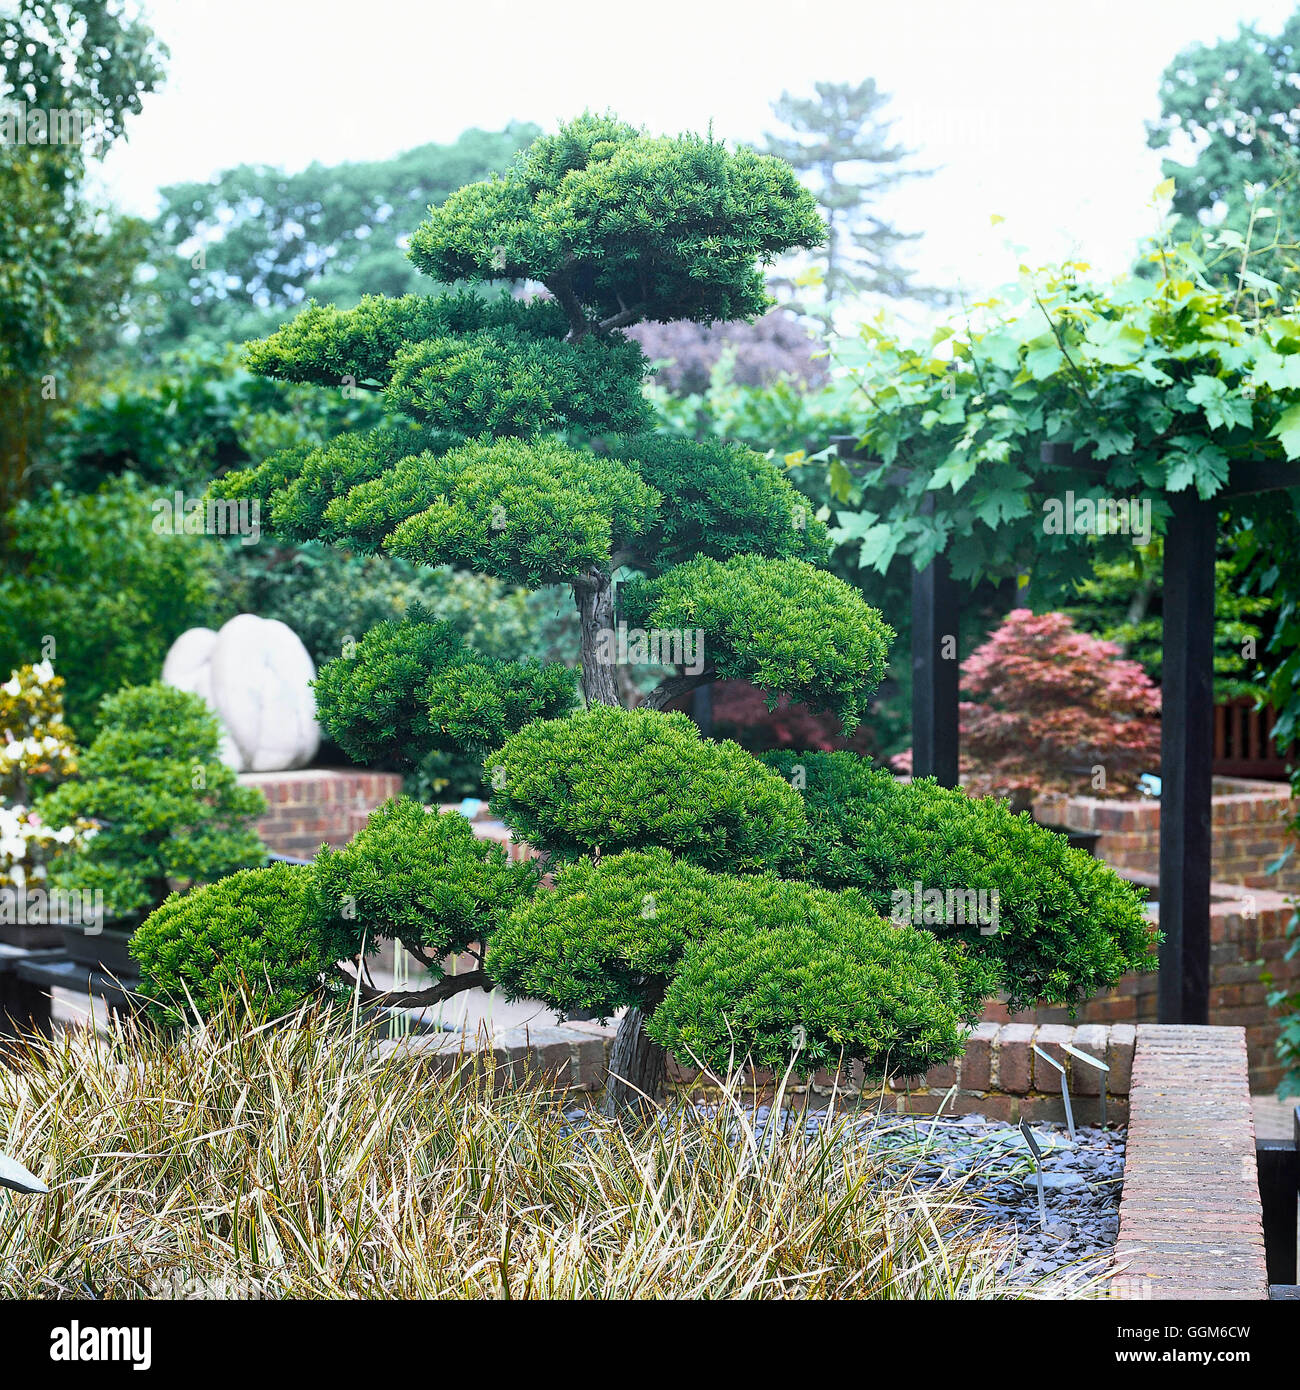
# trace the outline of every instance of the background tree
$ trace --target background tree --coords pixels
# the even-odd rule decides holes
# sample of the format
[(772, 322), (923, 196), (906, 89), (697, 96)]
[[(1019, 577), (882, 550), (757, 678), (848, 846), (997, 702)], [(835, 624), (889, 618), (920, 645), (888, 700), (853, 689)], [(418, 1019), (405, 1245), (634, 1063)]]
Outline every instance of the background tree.
[(791, 164), (810, 188), (825, 218), (827, 233), (819, 259), (824, 269), (823, 294), (828, 305), (862, 294), (934, 298), (933, 292), (918, 290), (912, 283), (912, 272), (898, 262), (897, 251), (920, 234), (901, 232), (879, 213), (879, 199), (907, 179), (922, 176), (926, 171), (904, 167), (913, 152), (891, 139), (892, 122), (881, 114), (890, 99), (869, 77), (858, 84), (817, 82), (814, 96), (805, 98), (785, 92), (771, 107), (786, 133), (767, 133), (765, 151)]
[[(891, 924), (857, 890), (818, 879), (864, 852), (859, 833), (906, 841), (896, 872), (960, 846), (977, 858), (1000, 839), (985, 822), (1006, 809), (979, 803), (954, 831), (933, 817), (934, 842), (911, 832), (903, 805), (892, 823), (841, 817), (836, 761), (786, 775), (663, 708), (685, 692), (719, 678), (745, 681), (833, 714), (845, 733), (856, 727), (884, 670), (891, 629), (854, 589), (826, 569), (826, 530), (776, 462), (741, 447), (647, 435), (638, 384), (645, 358), (619, 331), (635, 322), (756, 316), (767, 306), (760, 265), (822, 236), (813, 200), (781, 161), (693, 136), (655, 140), (610, 117), (584, 116), (531, 146), (503, 178), (464, 187), (433, 210), (412, 238), (412, 260), (436, 281), (534, 280), (551, 290), (549, 300), (366, 297), (351, 311), (313, 307), (249, 352), (254, 367), (271, 376), (335, 387), (344, 377), (382, 392), (391, 417), (377, 429), (282, 451), (217, 483), (220, 495), (257, 497), (276, 532), (473, 570), (513, 584), (567, 586), (581, 620), (580, 709), (564, 667), (486, 660), (423, 615), (381, 624), (319, 674), (317, 704), (327, 730), (355, 756), (417, 758), (434, 745), (484, 747), (494, 810), (544, 857), (525, 873), (475, 844), (462, 821), (399, 802), (375, 817), (344, 852), (320, 856), (302, 927), (338, 965), (321, 982), (378, 1003), (429, 1004), (476, 985), (606, 1016), (623, 1007), (605, 1105), (614, 1114), (657, 1092), (667, 1051), (723, 1068), (731, 1056), (804, 1069), (860, 1057), (875, 1074), (953, 1056), (988, 990), (1043, 978), (1061, 998), (1144, 959), (1148, 938), (1138, 899), (1105, 869), (1041, 829), (1025, 825), (1013, 861), (1053, 906), (991, 946), (975, 924)], [(182, 920), (147, 923), (136, 951), (155, 989), (211, 967), (212, 938), (193, 950)], [(384, 995), (368, 986), (362, 957), (384, 938), (402, 942), (435, 976), (428, 989)], [(220, 923), (226, 954), (261, 939), (263, 923), (231, 908), (232, 885), (203, 888), (202, 919)], [(1055, 941), (1102, 902), (1100, 924), (1064, 962), (1052, 959)], [(646, 694), (625, 679), (627, 663), (660, 665), (664, 677)], [(282, 982), (311, 955), (269, 945)], [(445, 977), (440, 961), (468, 950), (479, 968)], [(822, 863), (813, 852), (817, 821), (841, 848)]]
[(269, 331), (321, 288), (338, 307), (352, 307), (365, 292), (397, 296), (419, 288), (419, 277), (401, 245), (435, 204), (463, 185), (505, 169), (514, 155), (540, 133), (536, 125), (513, 123), (500, 132), (468, 129), (449, 145), (426, 143), (390, 159), (326, 165), (315, 163), (294, 174), (266, 166), (238, 166), (204, 181), (169, 186), (161, 190), (161, 207), (151, 227), (151, 260), (157, 274), (150, 290), (157, 318), (145, 333), (145, 345), (154, 352), (199, 338), (220, 343)]
[[(1192, 224), (1213, 227), (1250, 247), (1249, 273), (1280, 283), (1283, 302), (1292, 303), (1300, 281), (1300, 220), (1295, 215), (1300, 169), (1300, 108), (1294, 79), (1300, 55), (1300, 10), (1273, 36), (1244, 23), (1232, 38), (1190, 45), (1177, 55), (1162, 75), (1160, 88), (1161, 116), (1147, 126), (1150, 147), (1170, 153), (1163, 163), (1164, 176), (1175, 179), (1174, 211)], [(1218, 278), (1236, 283), (1239, 266), (1221, 265)]]
[[(20, 0), (0, 16), (0, 114), (23, 120), (25, 137), (33, 131), (26, 112), (43, 112), (46, 142), (0, 141), (0, 518), (29, 485), (50, 401), (69, 397), (76, 373), (94, 349), (110, 340), (124, 314), (143, 243), (144, 223), (115, 214), (85, 190), (87, 166), (123, 135), (128, 117), (139, 112), (143, 97), (160, 83), (165, 52), (148, 28), (122, 0)], [(50, 134), (66, 134), (48, 125), (50, 111), (78, 112), (94, 119), (93, 132), (84, 141), (49, 143)]]
[(158, 535), (152, 530), (151, 493), (131, 476), (112, 480), (96, 493), (78, 496), (57, 485), (42, 498), (23, 501), (10, 515), (11, 532), (0, 577), (0, 665), (9, 670), (38, 655), (53, 659), (67, 685), (65, 697), (69, 723), (83, 742), (96, 732), (101, 699), (123, 686), (145, 684), (157, 678), (169, 645), (185, 630), (234, 615), (219, 605), (216, 579), (221, 553), (216, 539), (202, 535)]

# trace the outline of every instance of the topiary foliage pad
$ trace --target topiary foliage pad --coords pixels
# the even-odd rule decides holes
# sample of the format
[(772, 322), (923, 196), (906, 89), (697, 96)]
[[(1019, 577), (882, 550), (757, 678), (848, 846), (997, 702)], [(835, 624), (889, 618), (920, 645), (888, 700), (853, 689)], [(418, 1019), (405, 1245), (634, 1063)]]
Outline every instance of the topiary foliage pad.
[(723, 1073), (748, 1058), (760, 1066), (806, 1072), (860, 1059), (872, 1075), (918, 1072), (961, 1051), (964, 1024), (983, 996), (960, 944), (949, 951), (931, 934), (884, 920), (856, 892), (837, 893), (765, 875), (712, 874), (657, 849), (571, 863), (559, 873), (555, 888), (518, 907), (493, 938), (487, 961), (488, 973), (509, 996), (542, 999), (562, 1011), (583, 1008), (608, 1016), (624, 1004), (650, 1011), (648, 1034), (683, 1060)]
[(941, 787), (930, 778), (904, 782), (851, 753), (765, 753), (761, 761), (801, 785), (810, 831), (796, 873), (832, 889), (859, 889), (877, 912), (897, 916), (905, 900), (915, 905), (918, 893), (942, 893), (947, 914), (950, 894), (963, 896), (968, 917), (971, 892), (997, 904), (997, 922), (922, 922), (945, 940), (961, 939), (993, 969), (993, 986), (1004, 991), (1012, 1011), (1042, 1001), (1075, 1004), (1112, 985), (1127, 971), (1150, 968), (1154, 934), (1141, 905), (1146, 892), (1124, 881), (1107, 864), (1069, 846), (1064, 836), (1034, 823), (1027, 814), (1014, 815), (1006, 802)]
[(596, 705), (567, 719), (532, 722), (485, 760), (493, 810), (524, 840), (562, 859), (657, 845), (703, 867), (742, 871), (774, 869), (788, 859), (807, 829), (799, 793), (734, 743), (705, 741), (686, 715)]

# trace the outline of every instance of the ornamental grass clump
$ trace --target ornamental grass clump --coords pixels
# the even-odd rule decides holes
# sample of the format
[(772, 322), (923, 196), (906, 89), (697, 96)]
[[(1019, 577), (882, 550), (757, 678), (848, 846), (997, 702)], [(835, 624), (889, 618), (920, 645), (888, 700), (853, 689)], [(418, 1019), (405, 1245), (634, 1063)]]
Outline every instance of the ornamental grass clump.
[(378, 1049), (372, 1029), (341, 1032), (308, 1009), (276, 1026), (250, 1026), (233, 996), (209, 1023), (175, 1040), (114, 1016), (103, 1033), (73, 1031), (20, 1046), (16, 1067), (0, 1068), (0, 1130), (12, 1155), (50, 1186), (50, 1196), (35, 1200), (0, 1190), (0, 1298), (139, 1299), (214, 1298), (318, 1299), (587, 1298), (932, 1299), (1022, 1297), (998, 1271), (1010, 1244), (975, 1226), (976, 1211), (960, 1183), (921, 1186), (908, 1167), (852, 1141), (843, 1122), (759, 1137), (736, 1094), (714, 1115), (679, 1107), (648, 1130), (630, 1130), (592, 1115), (579, 1129), (568, 1125), (544, 1081), (501, 1084), (468, 1055), (455, 1075), (439, 1076), (404, 1052)]
[[(826, 528), (778, 463), (747, 448), (646, 435), (634, 418), (643, 360), (621, 331), (636, 323), (749, 319), (767, 308), (763, 266), (824, 236), (815, 205), (786, 163), (704, 137), (652, 138), (613, 117), (585, 115), (534, 143), (503, 177), (463, 188), (434, 209), (411, 239), (412, 261), (438, 282), (542, 284), (550, 297), (538, 303), (372, 297), (346, 312), (314, 306), (249, 352), (253, 369), (282, 379), (381, 390), (391, 417), (381, 429), (282, 453), (213, 485), (219, 496), (258, 498), (278, 531), (569, 592), (580, 619), (580, 672), (484, 661), (420, 615), (381, 625), (320, 671), (316, 692), (321, 723), (355, 758), (411, 764), (438, 747), (483, 750), (494, 812), (539, 854), (540, 874), (473, 848), (467, 828), (403, 802), (380, 813), (350, 847), (318, 857), (300, 927), (327, 963), (303, 997), (348, 990), (366, 1004), (432, 1005), (465, 988), (497, 988), (568, 1013), (622, 1014), (602, 1108), (612, 1118), (657, 1098), (669, 1052), (718, 1067), (734, 1057), (801, 1072), (856, 1060), (872, 1076), (923, 1071), (958, 1054), (984, 994), (1029, 963), (1016, 987), (1068, 1002), (1145, 962), (1145, 940), (1131, 930), (1138, 899), (1101, 865), (1087, 869), (1032, 829), (999, 830), (1007, 847), (982, 853), (991, 815), (936, 805), (943, 828), (917, 844), (907, 799), (868, 796), (873, 813), (834, 820), (812, 785), (665, 711), (671, 701), (721, 678), (747, 681), (855, 728), (883, 674), (893, 630), (854, 588), (828, 572)], [(897, 918), (882, 898), (903, 871), (1007, 886), (1014, 903), (1008, 940)], [(183, 968), (180, 916), (153, 933), (143, 976), (172, 1009), (213, 1011), (220, 999), (176, 999)], [(432, 976), (426, 988), (385, 992), (372, 987), (365, 957), (387, 938), (401, 943)], [(233, 976), (262, 960), (229, 941)], [(475, 968), (448, 973), (443, 960), (470, 952)], [(252, 916), (222, 914), (260, 938)]]

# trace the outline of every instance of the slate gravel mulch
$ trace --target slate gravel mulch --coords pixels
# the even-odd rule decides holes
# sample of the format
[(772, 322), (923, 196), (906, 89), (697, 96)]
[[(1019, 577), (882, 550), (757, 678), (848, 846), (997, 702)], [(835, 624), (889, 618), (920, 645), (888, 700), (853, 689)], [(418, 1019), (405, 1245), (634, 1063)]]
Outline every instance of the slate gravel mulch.
[[(874, 1112), (785, 1111), (784, 1125), (802, 1124), (810, 1136), (830, 1119), (844, 1122), (844, 1140), (866, 1144), (887, 1160), (887, 1169), (920, 1185), (962, 1182), (972, 1221), (1006, 1243), (1008, 1256), (999, 1269), (1028, 1292), (1057, 1293), (1103, 1276), (1111, 1266), (1117, 1234), (1126, 1134), (1124, 1126), (1077, 1126), (1073, 1142), (1064, 1124), (1036, 1123), (1031, 1128), (1043, 1156), (1045, 1225), (1040, 1220), (1034, 1161), (1019, 1127), (978, 1115), (923, 1117)], [(769, 1106), (750, 1110), (750, 1123), (759, 1145), (773, 1117)], [(584, 1112), (575, 1109), (566, 1118), (577, 1128), (583, 1127)], [(715, 1105), (696, 1105), (702, 1117), (716, 1114)]]
[(1040, 1220), (1037, 1185), (1031, 1157), (1020, 1129), (976, 1115), (940, 1120), (932, 1131), (910, 1120), (902, 1121), (907, 1131), (920, 1130), (929, 1137), (933, 1150), (922, 1159), (924, 1177), (936, 1182), (967, 1175), (969, 1197), (990, 1223), (1015, 1236), (1015, 1254), (1003, 1268), (1018, 1282), (1035, 1282), (1068, 1269), (1081, 1275), (1102, 1273), (1111, 1258), (1117, 1238), (1126, 1131), (1121, 1127), (1077, 1126), (1073, 1143), (1065, 1125), (1038, 1123), (1032, 1129), (1043, 1155), (1045, 1226)]
[[(1013, 1252), (1002, 1268), (1016, 1283), (1037, 1284), (1053, 1276), (1072, 1275), (1077, 1281), (1106, 1272), (1117, 1238), (1126, 1131), (1123, 1127), (1077, 1126), (1073, 1142), (1064, 1124), (1037, 1123), (1031, 1127), (1043, 1155), (1045, 1226), (1040, 1221), (1034, 1163), (1020, 1128), (978, 1115), (933, 1118), (896, 1116), (882, 1112), (853, 1118), (848, 1122), (864, 1143), (896, 1160), (898, 1171), (923, 1184), (963, 1180), (975, 1220), (1014, 1242)], [(805, 1114), (806, 1129), (826, 1123), (826, 1111)], [(756, 1128), (763, 1128), (770, 1118), (766, 1106), (755, 1112)]]

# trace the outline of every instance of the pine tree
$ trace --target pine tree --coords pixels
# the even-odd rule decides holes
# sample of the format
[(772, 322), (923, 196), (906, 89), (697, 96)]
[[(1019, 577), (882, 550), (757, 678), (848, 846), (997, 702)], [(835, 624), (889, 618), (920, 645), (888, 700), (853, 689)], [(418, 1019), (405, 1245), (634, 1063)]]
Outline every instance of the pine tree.
[(823, 292), (828, 305), (861, 294), (936, 296), (911, 286), (912, 272), (897, 263), (896, 252), (920, 234), (900, 232), (874, 209), (881, 196), (909, 178), (923, 176), (924, 171), (903, 167), (913, 152), (891, 139), (892, 121), (880, 114), (890, 98), (869, 78), (857, 84), (820, 82), (815, 85), (815, 97), (801, 98), (786, 92), (771, 105), (774, 114), (788, 134), (766, 134), (766, 152), (786, 162), (805, 178), (823, 214), (828, 232), (820, 256), (824, 267)]
[[(536, 142), (503, 177), (465, 187), (432, 210), (412, 239), (412, 260), (439, 283), (507, 278), (544, 284), (549, 298), (371, 297), (347, 312), (315, 305), (249, 351), (257, 371), (325, 387), (382, 390), (393, 418), (376, 430), (278, 454), (215, 485), (218, 495), (258, 498), (274, 532), (473, 570), (515, 584), (571, 590), (582, 625), (580, 680), (562, 666), (487, 660), (420, 613), (381, 624), (319, 673), (317, 707), (329, 734), (357, 759), (417, 759), (436, 747), (485, 751), (493, 808), (543, 859), (523, 868), (474, 838), (456, 814), (427, 815), (412, 801), (383, 807), (349, 845), (302, 870), (303, 949), (290, 949), (283, 912), (263, 924), (257, 906), (275, 895), (259, 870), (207, 887), (174, 919), (156, 915), (136, 937), (144, 977), (179, 1017), (202, 1003), (237, 960), (276, 962), (275, 1006), (314, 959), (342, 962), (322, 982), (378, 1003), (429, 1004), (476, 986), (607, 1017), (623, 1008), (604, 1104), (616, 1114), (659, 1089), (667, 1052), (725, 1070), (731, 1056), (806, 1070), (858, 1057), (874, 1073), (917, 1070), (954, 1055), (989, 989), (1042, 988), (1070, 1000), (1142, 960), (1149, 940), (1137, 898), (1099, 863), (999, 808), (921, 781), (898, 800), (892, 778), (851, 754), (751, 756), (734, 743), (709, 741), (668, 702), (715, 679), (742, 680), (834, 714), (847, 732), (859, 721), (884, 670), (891, 628), (827, 567), (827, 531), (775, 462), (743, 447), (646, 435), (641, 352), (620, 331), (638, 321), (721, 321), (764, 312), (763, 262), (821, 238), (814, 201), (780, 160), (693, 136), (653, 139), (612, 118), (587, 115)], [(1057, 906), (1011, 913), (1000, 938), (969, 922), (890, 923), (879, 908), (921, 872), (940, 893), (999, 878)], [(386, 938), (401, 942), (435, 977), (428, 989), (381, 995), (361, 975), (362, 955)], [(670, 672), (642, 698), (627, 668), (649, 662)], [(439, 962), (468, 950), (478, 968), (447, 976)], [(1083, 943), (1057, 960), (1065, 936)]]

